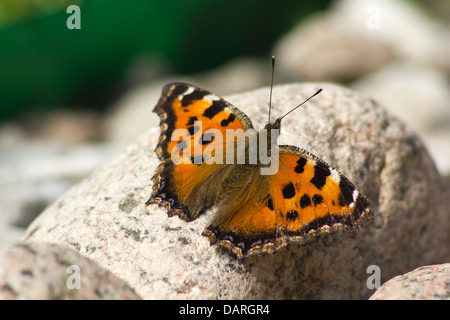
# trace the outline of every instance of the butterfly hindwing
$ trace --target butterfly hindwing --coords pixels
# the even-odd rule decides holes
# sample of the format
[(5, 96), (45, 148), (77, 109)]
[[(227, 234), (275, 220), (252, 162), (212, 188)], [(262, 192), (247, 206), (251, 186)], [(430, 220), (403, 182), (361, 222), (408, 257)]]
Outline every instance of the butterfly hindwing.
[[(369, 219), (371, 215), (370, 207), (367, 199), (346, 177), (320, 159), (306, 151), (292, 146), (280, 146), (279, 170), (275, 175), (255, 177), (255, 182), (249, 190), (250, 196), (246, 195), (247, 199), (227, 212), (222, 210), (214, 221), (207, 228), (203, 234), (210, 237), (212, 243), (217, 243), (228, 248), (241, 258), (253, 253), (266, 252), (272, 252), (291, 241), (306, 243), (308, 239), (323, 233), (327, 233), (339, 230), (348, 231), (351, 235)], [(269, 187), (261, 189), (261, 185)]]

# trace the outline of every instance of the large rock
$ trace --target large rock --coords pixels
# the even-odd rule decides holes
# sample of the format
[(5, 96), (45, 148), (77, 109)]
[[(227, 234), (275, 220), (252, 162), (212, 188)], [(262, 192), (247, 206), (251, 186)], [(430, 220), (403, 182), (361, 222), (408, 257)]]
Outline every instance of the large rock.
[[(241, 263), (225, 252), (209, 245), (209, 240), (201, 235), (211, 217), (211, 211), (189, 224), (176, 217), (168, 218), (166, 210), (155, 205), (144, 206), (152, 190), (151, 178), (159, 162), (154, 151), (160, 132), (159, 127), (153, 127), (121, 155), (104, 166), (59, 199), (36, 219), (28, 229), (25, 241), (42, 240), (67, 244), (126, 281), (144, 298), (171, 299), (294, 299), (298, 298), (321, 299), (368, 298), (372, 292), (366, 285), (368, 266), (375, 265), (380, 266), (382, 282), (417, 267), (450, 260), (449, 252), (445, 245), (449, 243), (448, 194), (443, 193), (443, 184), (433, 162), (420, 140), (399, 121), (370, 99), (356, 92), (335, 85), (323, 83), (276, 85), (273, 92), (273, 117), (285, 113), (319, 88), (325, 88), (322, 93), (302, 108), (284, 119), (280, 140), (281, 144), (294, 144), (310, 151), (341, 171), (367, 195), (374, 208), (375, 219), (353, 239), (343, 234), (324, 235), (304, 246), (292, 244), (272, 254), (251, 257)], [(228, 101), (239, 107), (251, 117), (256, 128), (262, 128), (266, 122), (269, 87), (228, 97)]]
[(0, 299), (90, 299), (141, 299), (131, 287), (91, 260), (83, 256), (73, 249), (65, 245), (51, 244), (43, 242), (31, 242), (26, 244), (4, 245), (0, 247)]
[(372, 300), (450, 300), (450, 263), (428, 266), (421, 267), (402, 275), (396, 277), (383, 284), (370, 298)]

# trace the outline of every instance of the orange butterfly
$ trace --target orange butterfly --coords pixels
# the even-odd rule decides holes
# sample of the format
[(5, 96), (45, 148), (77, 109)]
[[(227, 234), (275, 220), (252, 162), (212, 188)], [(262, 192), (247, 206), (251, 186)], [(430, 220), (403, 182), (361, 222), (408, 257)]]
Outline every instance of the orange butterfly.
[[(264, 252), (272, 252), (292, 241), (305, 244), (309, 238), (338, 230), (348, 231), (353, 237), (356, 230), (372, 217), (372, 211), (366, 197), (343, 175), (319, 158), (302, 149), (287, 145), (278, 146), (273, 131), (279, 130), (281, 118), (265, 126), (266, 136), (255, 131), (249, 118), (240, 110), (214, 94), (189, 84), (181, 83), (170, 83), (164, 87), (159, 101), (154, 110), (160, 117), (161, 134), (155, 151), (161, 161), (153, 176), (153, 192), (146, 204), (157, 203), (167, 208), (169, 216), (177, 215), (185, 221), (192, 221), (212, 206), (217, 209), (210, 225), (204, 230), (203, 235), (209, 237), (211, 243), (226, 247), (240, 259)], [(277, 155), (276, 174), (262, 174), (262, 170), (272, 164), (262, 162), (259, 155), (255, 163), (250, 161), (252, 150), (249, 141), (255, 136), (258, 149), (265, 141), (270, 155)], [(227, 133), (230, 129), (243, 132), (256, 132), (247, 136), (243, 149), (238, 148), (238, 135), (227, 139)], [(231, 164), (226, 155), (229, 150), (234, 151)], [(236, 161), (239, 155), (244, 151), (244, 163)]]

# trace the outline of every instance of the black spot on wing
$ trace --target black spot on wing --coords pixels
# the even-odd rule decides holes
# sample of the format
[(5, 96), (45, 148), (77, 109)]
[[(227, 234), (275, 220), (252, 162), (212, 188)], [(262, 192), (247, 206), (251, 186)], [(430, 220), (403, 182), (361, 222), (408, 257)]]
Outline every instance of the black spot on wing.
[(289, 199), (294, 197), (295, 195), (295, 190), (294, 186), (290, 181), (288, 184), (284, 185), (282, 190), (283, 196), (285, 199)]
[(316, 206), (324, 202), (324, 198), (320, 195), (319, 194), (315, 194), (312, 198), (312, 200), (315, 206)]
[(203, 98), (207, 93), (206, 91), (197, 90), (197, 89), (195, 90), (189, 94), (186, 95), (182, 98), (181, 103), (182, 106), (185, 107), (193, 103), (193, 101), (199, 100)]
[(307, 162), (306, 158), (300, 157), (298, 161), (297, 160), (297, 165), (294, 169), (296, 173), (303, 173), (304, 171), (304, 166), (305, 166)]
[(194, 116), (195, 117), (190, 117), (189, 121), (187, 122), (186, 126), (190, 126), (195, 124), (193, 123), (196, 121), (198, 121), (198, 117)]
[(317, 163), (314, 168), (314, 177), (309, 181), (313, 184), (320, 190), (325, 185), (326, 181), (326, 179), (331, 173), (330, 169), (325, 164), (321, 163)]
[(297, 219), (298, 217), (298, 212), (296, 210), (292, 210), (287, 212), (286, 217), (287, 220), (291, 220), (292, 221)]
[(199, 131), (200, 127), (198, 126), (192, 126), (187, 129), (191, 136), (195, 135), (195, 133), (197, 133)]
[[(168, 100), (170, 101), (176, 98), (180, 95), (187, 91), (188, 87), (187, 85), (183, 84), (176, 84), (176, 85), (171, 92), (170, 96)], [(166, 86), (164, 89), (165, 92), (166, 88)]]
[(311, 201), (310, 197), (306, 194), (305, 194), (301, 197), (300, 202), (300, 204), (301, 208), (305, 208), (311, 205)]
[(215, 134), (212, 132), (205, 132), (199, 139), (199, 144), (204, 145), (211, 143), (213, 141), (214, 141)]
[(267, 206), (269, 209), (273, 211), (274, 210), (274, 206), (273, 201), (271, 197), (269, 197), (267, 201)]
[(353, 193), (355, 189), (355, 188), (346, 178), (342, 177), (341, 178), (339, 185), (341, 192), (338, 198), (338, 202), (339, 206), (346, 206), (350, 205), (353, 201)]
[(195, 155), (192, 157), (191, 158), (192, 163), (198, 165), (202, 164), (203, 160), (204, 162), (203, 154), (198, 154), (200, 155)]
[(208, 118), (211, 119), (216, 115), (224, 110), (226, 106), (225, 102), (222, 100), (214, 100), (211, 106), (206, 109), (203, 114), (203, 116)]
[(223, 119), (220, 124), (223, 127), (225, 127), (229, 125), (229, 124), (235, 120), (235, 115), (231, 113), (228, 118), (229, 119)]

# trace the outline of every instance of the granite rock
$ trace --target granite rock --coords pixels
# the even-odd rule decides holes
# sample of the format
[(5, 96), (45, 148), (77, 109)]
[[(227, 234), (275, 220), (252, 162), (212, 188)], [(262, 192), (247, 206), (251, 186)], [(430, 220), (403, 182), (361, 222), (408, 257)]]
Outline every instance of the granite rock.
[(426, 266), (421, 267), (414, 270), (403, 275), (397, 276), (383, 284), (370, 298), (370, 300), (450, 300), (450, 263), (445, 264)]
[(51, 244), (43, 242), (30, 242), (26, 244), (4, 245), (0, 247), (0, 299), (90, 299), (141, 299), (131, 287), (91, 260), (83, 256), (68, 246), (60, 244)]
[[(210, 211), (188, 224), (176, 217), (168, 218), (166, 210), (155, 205), (144, 206), (152, 190), (151, 178), (159, 162), (154, 151), (160, 132), (159, 127), (154, 127), (144, 134), (122, 154), (106, 164), (51, 205), (28, 228), (24, 241), (43, 241), (67, 244), (124, 280), (144, 299), (349, 299), (367, 298), (374, 292), (366, 286), (367, 268), (371, 265), (380, 266), (382, 282), (419, 266), (449, 261), (449, 252), (445, 245), (449, 243), (448, 192), (444, 193), (442, 179), (420, 139), (402, 123), (369, 98), (354, 91), (328, 83), (306, 83), (275, 86), (273, 92), (273, 116), (282, 115), (321, 87), (325, 90), (302, 108), (284, 119), (280, 139), (280, 144), (294, 144), (310, 151), (341, 171), (365, 193), (371, 202), (375, 213), (374, 221), (361, 230), (354, 239), (342, 234), (325, 235), (305, 245), (291, 244), (276, 253), (250, 257), (242, 263), (226, 252), (210, 246), (208, 239), (200, 235), (212, 216)], [(262, 128), (266, 122), (269, 88), (263, 88), (225, 98), (250, 116), (256, 128)]]

